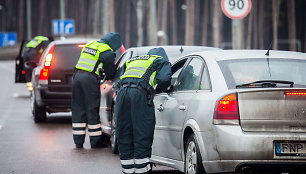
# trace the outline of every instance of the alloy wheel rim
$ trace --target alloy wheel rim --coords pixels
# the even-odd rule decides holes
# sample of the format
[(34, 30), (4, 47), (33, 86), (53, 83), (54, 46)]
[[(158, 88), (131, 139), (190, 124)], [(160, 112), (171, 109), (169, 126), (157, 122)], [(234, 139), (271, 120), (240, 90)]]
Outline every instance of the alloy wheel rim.
[(196, 147), (194, 141), (191, 141), (188, 145), (186, 155), (186, 170), (187, 174), (195, 174), (196, 172), (197, 160)]

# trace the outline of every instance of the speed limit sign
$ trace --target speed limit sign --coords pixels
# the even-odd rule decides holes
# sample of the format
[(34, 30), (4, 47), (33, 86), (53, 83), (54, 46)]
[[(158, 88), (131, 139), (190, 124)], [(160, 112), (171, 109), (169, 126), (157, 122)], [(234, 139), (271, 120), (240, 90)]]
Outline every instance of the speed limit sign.
[(228, 17), (232, 19), (241, 19), (248, 15), (251, 9), (251, 0), (222, 0), (221, 5), (222, 10), (224, 14)]

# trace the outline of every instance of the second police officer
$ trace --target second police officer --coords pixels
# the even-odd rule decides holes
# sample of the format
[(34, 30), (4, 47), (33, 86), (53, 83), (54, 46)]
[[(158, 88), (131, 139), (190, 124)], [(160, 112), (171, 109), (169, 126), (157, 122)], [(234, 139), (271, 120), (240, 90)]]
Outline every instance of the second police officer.
[(155, 117), (153, 100), (154, 92), (154, 88), (157, 84), (162, 91), (166, 91), (171, 82), (171, 65), (164, 49), (162, 48), (156, 48), (151, 50), (144, 56), (139, 56), (133, 57), (125, 62), (118, 85), (119, 89), (116, 100), (115, 114), (117, 118), (116, 126), (116, 133), (118, 146), (123, 173), (151, 173), (151, 167), (149, 161), (150, 161), (155, 123)]
[[(36, 36), (28, 42), (25, 47), (24, 60), (23, 59), (25, 66), (25, 78), (27, 83), (30, 82), (31, 82), (32, 72), (33, 69), (39, 61), (40, 59), (40, 57), (44, 50), (53, 39), (52, 37), (38, 36)], [(31, 63), (35, 63), (34, 65)]]
[(100, 41), (92, 41), (86, 44), (82, 50), (78, 61), (76, 66), (76, 70), (72, 84), (72, 120), (73, 136), (74, 142), (77, 148), (82, 148), (85, 138), (86, 132), (86, 128), (88, 125), (88, 132), (90, 139), (91, 148), (105, 147), (106, 145), (102, 138), (102, 133), (99, 113), (100, 107), (100, 86), (99, 69), (103, 68), (105, 75), (106, 79), (111, 78), (115, 74), (115, 69), (114, 60), (116, 56), (115, 52), (121, 45), (121, 38), (119, 34), (115, 32), (111, 32), (104, 35)]

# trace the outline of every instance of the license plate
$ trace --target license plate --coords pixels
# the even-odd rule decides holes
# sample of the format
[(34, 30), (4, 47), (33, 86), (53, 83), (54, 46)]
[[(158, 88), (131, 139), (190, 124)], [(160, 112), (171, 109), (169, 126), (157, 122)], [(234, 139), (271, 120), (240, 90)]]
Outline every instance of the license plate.
[(304, 141), (276, 141), (275, 144), (275, 155), (278, 156), (293, 156), (302, 157), (306, 157), (306, 142)]

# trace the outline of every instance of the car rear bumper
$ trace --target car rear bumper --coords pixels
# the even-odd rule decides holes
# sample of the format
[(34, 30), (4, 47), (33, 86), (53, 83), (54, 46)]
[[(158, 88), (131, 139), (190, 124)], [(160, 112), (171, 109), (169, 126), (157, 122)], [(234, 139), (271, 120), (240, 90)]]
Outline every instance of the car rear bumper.
[[(274, 141), (306, 141), (306, 133), (263, 132), (243, 132), (240, 126), (216, 125), (213, 131), (215, 135), (210, 135), (205, 132), (202, 133), (206, 153), (207, 157), (202, 158), (203, 160), (203, 164), (208, 171), (206, 172), (232, 172), (247, 165), (247, 164), (253, 167), (264, 166), (276, 166), (276, 164), (288, 164), (285, 166), (301, 163), (306, 164), (306, 157), (298, 157), (294, 156), (288, 157), (280, 157), (275, 155)], [(208, 138), (211, 140), (213, 140), (209, 142), (204, 142)], [(214, 137), (206, 137), (208, 136), (212, 136)], [(202, 153), (202, 156), (206, 155)]]
[(37, 103), (42, 106), (46, 106), (48, 109), (56, 111), (56, 110), (65, 111), (70, 111), (71, 109), (71, 100), (72, 92), (50, 91), (49, 91), (47, 87), (43, 86), (40, 86), (36, 88), (36, 93), (35, 91), (36, 99)]

